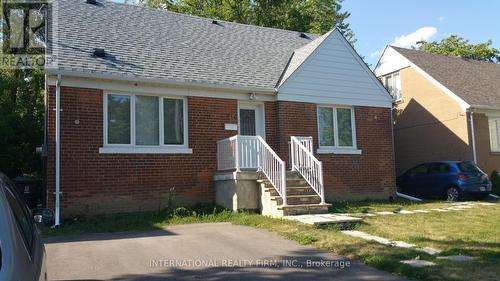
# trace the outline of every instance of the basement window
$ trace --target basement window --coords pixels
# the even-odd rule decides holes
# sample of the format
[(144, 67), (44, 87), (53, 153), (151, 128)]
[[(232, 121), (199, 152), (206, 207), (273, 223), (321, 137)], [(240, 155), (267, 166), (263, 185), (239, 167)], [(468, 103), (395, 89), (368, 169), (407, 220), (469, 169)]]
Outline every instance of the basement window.
[(187, 120), (186, 99), (178, 97), (169, 97), (146, 95), (125, 94), (119, 93), (109, 93), (104, 95), (104, 146), (100, 150), (101, 153), (192, 153), (192, 150), (188, 148), (187, 137)]
[(361, 150), (357, 150), (354, 108), (352, 107), (338, 106), (330, 106), (322, 105), (317, 108), (318, 135), (319, 145), (318, 153), (354, 154), (360, 154)]

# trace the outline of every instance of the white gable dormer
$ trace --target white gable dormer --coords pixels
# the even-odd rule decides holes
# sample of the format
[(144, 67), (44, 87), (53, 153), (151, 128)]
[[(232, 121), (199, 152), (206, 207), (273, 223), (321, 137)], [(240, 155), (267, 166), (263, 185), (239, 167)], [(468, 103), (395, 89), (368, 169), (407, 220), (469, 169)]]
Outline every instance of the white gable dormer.
[(386, 90), (339, 31), (336, 29), (314, 40), (309, 44), (295, 51), (286, 70), (278, 86), (278, 100), (316, 103), (323, 104), (350, 105), (355, 106), (392, 107), (392, 99)]

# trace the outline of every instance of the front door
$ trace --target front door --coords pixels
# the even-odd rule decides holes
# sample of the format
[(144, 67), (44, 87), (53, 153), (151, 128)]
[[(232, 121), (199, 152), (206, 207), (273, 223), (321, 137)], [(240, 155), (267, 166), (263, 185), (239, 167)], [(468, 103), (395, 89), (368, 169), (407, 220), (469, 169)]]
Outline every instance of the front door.
[[(264, 112), (262, 104), (256, 103), (240, 102), (238, 106), (238, 131), (240, 136), (260, 136), (265, 139), (264, 119), (263, 112)], [(239, 150), (241, 153), (239, 168), (252, 170), (258, 168), (260, 159), (257, 143), (259, 142), (253, 138), (242, 138), (239, 144)]]
[(239, 112), (240, 120), (240, 135), (251, 136), (255, 136), (256, 134), (256, 109), (240, 108)]
[(252, 103), (240, 102), (238, 112), (238, 122), (239, 134), (245, 136), (256, 136), (258, 135), (265, 139), (264, 116), (263, 105), (258, 103)]

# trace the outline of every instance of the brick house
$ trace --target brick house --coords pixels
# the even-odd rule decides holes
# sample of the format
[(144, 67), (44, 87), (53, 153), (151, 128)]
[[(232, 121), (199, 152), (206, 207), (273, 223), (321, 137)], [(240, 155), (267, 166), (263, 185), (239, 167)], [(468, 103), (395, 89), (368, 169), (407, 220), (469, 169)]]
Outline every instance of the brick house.
[[(178, 205), (214, 201), (230, 208), (263, 208), (265, 192), (281, 211), (289, 209), (293, 213), (325, 211), (326, 202), (349, 199), (388, 198), (395, 190), (395, 181), (391, 115), (392, 98), (337, 29), (321, 36), (215, 20), (105, 1), (90, 4), (82, 0), (54, 2), (53, 52), (57, 57), (57, 64), (46, 69), (47, 84), (46, 99), (47, 204), (63, 217), (81, 213), (131, 212), (163, 208), (172, 201)], [(302, 211), (293, 212), (300, 205)]]
[(493, 63), (476, 61), (425, 53), (420, 51), (388, 46), (385, 50), (374, 72), (390, 89), (396, 99), (394, 135), (397, 175), (422, 162), (450, 160), (455, 161), (473, 160), (483, 170), (490, 175), (493, 170), (500, 170), (500, 65)]

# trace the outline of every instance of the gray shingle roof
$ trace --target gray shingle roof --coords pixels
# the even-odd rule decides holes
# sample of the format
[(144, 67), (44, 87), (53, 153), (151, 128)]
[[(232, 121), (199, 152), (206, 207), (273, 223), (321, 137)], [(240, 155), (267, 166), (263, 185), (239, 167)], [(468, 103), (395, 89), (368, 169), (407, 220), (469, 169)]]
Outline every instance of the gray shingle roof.
[[(86, 73), (134, 77), (153, 80), (171, 80), (183, 82), (254, 88), (266, 90), (274, 89), (294, 50), (311, 42), (317, 36), (309, 35), (313, 39), (301, 38), (299, 32), (289, 31), (220, 21), (214, 25), (210, 19), (135, 6), (115, 3), (104, 0), (98, 0), (100, 4), (96, 6), (87, 3), (83, 0), (57, 0), (54, 4), (54, 22), (58, 23), (54, 30), (55, 38), (52, 46), (58, 59), (56, 68), (46, 70), (51, 74), (57, 69), (62, 72)], [(107, 58), (98, 58), (90, 56), (94, 48), (104, 48), (107, 54)]]
[(400, 48), (391, 46), (395, 50), (419, 67), (451, 91), (473, 107), (491, 107), (500, 108), (500, 64), (470, 60), (456, 57), (449, 57), (435, 54), (431, 54), (416, 50)]

